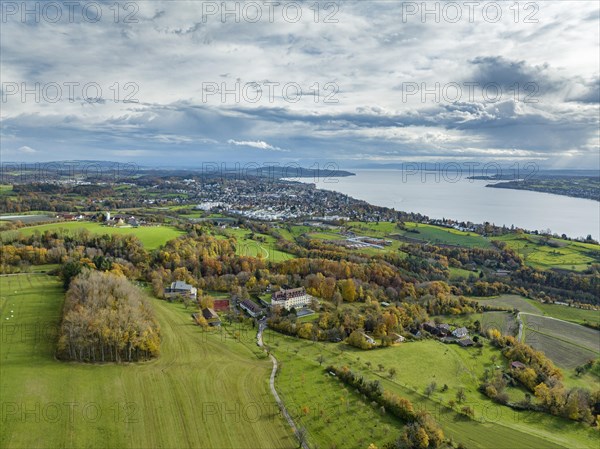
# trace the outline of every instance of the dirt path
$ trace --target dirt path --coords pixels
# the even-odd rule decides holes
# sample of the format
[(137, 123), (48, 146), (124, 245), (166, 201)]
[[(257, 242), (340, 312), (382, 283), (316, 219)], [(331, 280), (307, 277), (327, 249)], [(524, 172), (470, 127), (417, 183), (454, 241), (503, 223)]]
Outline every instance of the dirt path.
[[(273, 364), (273, 366), (269, 382), (271, 391), (283, 415), (292, 429), (295, 435), (298, 436), (299, 434), (298, 428), (289, 414), (283, 402), (277, 392), (274, 385), (278, 364), (277, 360), (272, 354), (268, 354)], [(260, 321), (257, 334), (257, 344), (262, 348), (264, 348), (262, 334), (267, 325)], [(304, 449), (310, 449), (307, 443), (303, 441), (301, 447)]]

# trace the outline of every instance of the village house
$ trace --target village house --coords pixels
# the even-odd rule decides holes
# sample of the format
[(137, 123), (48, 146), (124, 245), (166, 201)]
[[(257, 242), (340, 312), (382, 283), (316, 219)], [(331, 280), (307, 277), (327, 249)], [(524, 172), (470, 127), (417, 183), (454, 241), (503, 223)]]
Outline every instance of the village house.
[(438, 332), (440, 336), (446, 336), (451, 334), (451, 332), (450, 325), (448, 324), (442, 323), (437, 325)]
[(526, 365), (521, 362), (517, 361), (513, 361), (510, 365), (511, 369), (518, 369), (518, 370), (527, 368), (526, 367)]
[(284, 308), (289, 311), (293, 308), (302, 308), (308, 306), (313, 301), (313, 297), (307, 294), (303, 286), (299, 288), (284, 288), (276, 292), (272, 293), (271, 300), (271, 307), (279, 306)]
[(436, 326), (435, 323), (431, 322), (425, 322), (427, 323), (423, 323), (422, 328), (426, 331), (433, 335), (438, 335), (438, 331)]
[(442, 337), (447, 336), (451, 334), (450, 327), (448, 324), (443, 323), (439, 324), (435, 324), (435, 323), (430, 321), (423, 324), (423, 329), (433, 335)]
[(456, 328), (452, 333), (452, 335), (456, 338), (460, 339), (464, 338), (468, 336), (468, 330), (464, 327), (459, 327), (461, 328)]
[(203, 309), (202, 310), (202, 314), (210, 326), (216, 327), (221, 325), (221, 322), (215, 310), (211, 308), (205, 308)]
[(472, 346), (475, 344), (474, 341), (469, 338), (465, 338), (461, 340), (458, 340), (457, 343), (462, 347), (467, 347)]
[(191, 285), (186, 283), (182, 281), (176, 281), (171, 283), (170, 287), (166, 288), (164, 294), (166, 299), (170, 300), (175, 297), (180, 296), (186, 296), (193, 300), (197, 300), (197, 289)]

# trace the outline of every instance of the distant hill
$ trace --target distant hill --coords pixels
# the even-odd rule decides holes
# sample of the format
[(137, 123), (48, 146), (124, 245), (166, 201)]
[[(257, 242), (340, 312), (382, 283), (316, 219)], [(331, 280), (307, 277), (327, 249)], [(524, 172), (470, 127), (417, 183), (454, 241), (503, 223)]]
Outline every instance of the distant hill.
[(256, 169), (249, 170), (244, 174), (251, 176), (277, 178), (313, 178), (317, 179), (336, 177), (342, 177), (355, 176), (355, 173), (343, 170), (329, 169), (326, 168), (314, 169), (300, 167), (284, 166), (269, 166)]

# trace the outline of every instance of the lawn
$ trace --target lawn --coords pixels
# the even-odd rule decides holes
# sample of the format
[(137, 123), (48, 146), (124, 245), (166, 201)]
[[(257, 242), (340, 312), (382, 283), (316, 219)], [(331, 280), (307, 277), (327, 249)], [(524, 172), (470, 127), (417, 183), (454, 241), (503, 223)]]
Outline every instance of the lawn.
[(104, 226), (100, 223), (88, 222), (60, 222), (42, 225), (26, 227), (19, 230), (23, 235), (31, 235), (37, 231), (41, 233), (47, 230), (63, 229), (67, 231), (76, 231), (81, 229), (85, 229), (93, 233), (98, 234), (135, 235), (142, 243), (146, 249), (150, 250), (155, 249), (163, 245), (168, 241), (173, 239), (183, 234), (184, 232), (169, 226), (156, 226), (140, 227), (136, 228), (132, 227), (112, 227)]
[[(48, 448), (53, 447), (130, 448), (290, 448), (296, 444), (290, 429), (280, 415), (268, 387), (271, 362), (264, 357), (257, 357), (258, 350), (246, 341), (235, 340), (230, 334), (204, 333), (190, 321), (190, 312), (179, 305), (152, 299), (160, 323), (163, 342), (159, 359), (147, 363), (94, 365), (60, 362), (54, 359), (55, 337), (64, 295), (57, 279), (42, 275), (28, 276), (0, 277), (2, 334), (0, 362), (2, 409), (2, 431), (0, 435), (0, 448)], [(246, 333), (251, 341), (255, 331), (249, 329)]]
[(570, 369), (585, 362), (590, 359), (594, 359), (600, 357), (600, 332), (580, 325), (542, 316), (522, 313), (521, 318), (524, 324), (524, 338), (526, 343), (543, 352), (560, 367)]
[[(431, 411), (448, 436), (470, 448), (553, 448), (597, 447), (597, 435), (593, 429), (546, 414), (531, 412), (518, 412), (494, 403), (476, 391), (480, 377), (484, 370), (504, 361), (499, 351), (486, 345), (480, 356), (475, 348), (465, 349), (431, 340), (413, 343), (405, 343), (394, 347), (369, 351), (361, 351), (349, 348), (344, 344), (307, 342), (267, 331), (268, 342), (275, 356), (283, 360), (282, 372), (276, 384), (286, 403), (297, 405), (306, 402), (333, 406), (336, 400), (342, 403), (351, 392), (344, 391), (344, 387), (324, 374), (317, 361), (321, 353), (325, 359), (323, 365), (349, 366), (352, 370), (362, 372), (367, 378), (380, 380), (384, 388), (392, 390), (412, 401), (417, 408)], [(350, 413), (339, 420), (332, 419), (328, 426), (309, 420), (303, 421), (314, 441), (324, 448), (322, 443), (342, 441), (337, 447), (344, 447), (357, 435), (362, 435), (365, 443), (361, 447), (367, 447), (371, 439), (376, 443), (394, 438), (402, 430), (398, 424), (390, 431), (378, 432), (386, 427), (379, 416), (366, 417), (356, 410), (357, 417)], [(454, 397), (459, 386), (467, 390), (467, 404), (475, 408), (475, 420), (467, 419), (443, 405)], [(428, 399), (424, 393), (425, 388), (432, 380), (438, 384), (438, 390)], [(511, 396), (517, 399), (524, 396), (523, 390), (512, 389)], [(387, 369), (395, 367), (398, 372), (392, 380), (387, 376)], [(375, 435), (369, 434), (363, 423), (368, 417), (369, 429), (375, 429)], [(443, 393), (439, 390), (444, 383), (448, 385), (448, 391)], [(378, 369), (379, 364), (384, 365), (384, 372)], [(369, 407), (363, 406), (365, 416)]]

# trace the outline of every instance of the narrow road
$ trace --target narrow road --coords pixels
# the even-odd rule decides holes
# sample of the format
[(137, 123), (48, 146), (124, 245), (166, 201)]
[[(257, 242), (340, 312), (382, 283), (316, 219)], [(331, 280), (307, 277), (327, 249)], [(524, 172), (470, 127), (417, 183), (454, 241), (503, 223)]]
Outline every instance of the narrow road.
[[(272, 354), (268, 354), (273, 364), (273, 366), (269, 382), (271, 391), (283, 415), (292, 429), (295, 435), (299, 436), (298, 428), (289, 414), (275, 388), (274, 382), (278, 366), (277, 359)], [(266, 325), (265, 320), (260, 320), (257, 335), (257, 343), (259, 347), (264, 348), (262, 335)], [(303, 441), (301, 447), (304, 449), (310, 449), (307, 443)]]

